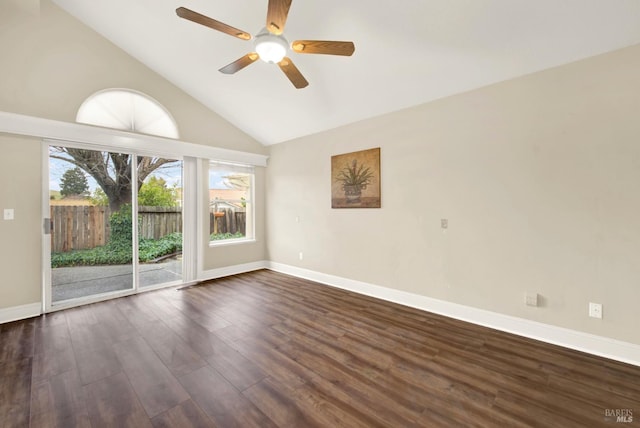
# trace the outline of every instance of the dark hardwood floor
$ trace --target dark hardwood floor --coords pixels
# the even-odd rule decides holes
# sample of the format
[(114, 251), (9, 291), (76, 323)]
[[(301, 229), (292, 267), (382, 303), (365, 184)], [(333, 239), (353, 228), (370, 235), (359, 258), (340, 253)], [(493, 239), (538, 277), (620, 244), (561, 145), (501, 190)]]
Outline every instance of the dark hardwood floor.
[[(0, 325), (0, 427), (288, 427), (561, 427), (640, 426), (640, 367), (627, 365), (427, 313), (269, 271), (260, 271), (221, 279), (180, 291), (162, 290), (63, 311), (33, 319)], [(634, 419), (630, 424), (617, 423), (614, 416), (616, 408)]]

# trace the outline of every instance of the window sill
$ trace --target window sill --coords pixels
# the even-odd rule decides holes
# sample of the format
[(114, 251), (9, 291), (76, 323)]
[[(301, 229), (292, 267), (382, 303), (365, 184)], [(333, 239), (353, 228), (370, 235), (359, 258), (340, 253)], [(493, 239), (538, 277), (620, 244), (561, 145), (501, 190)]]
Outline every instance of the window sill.
[(230, 239), (214, 241), (210, 241), (209, 243), (209, 247), (219, 247), (233, 245), (237, 245), (251, 243), (255, 243), (257, 239), (253, 238), (240, 238), (238, 239)]

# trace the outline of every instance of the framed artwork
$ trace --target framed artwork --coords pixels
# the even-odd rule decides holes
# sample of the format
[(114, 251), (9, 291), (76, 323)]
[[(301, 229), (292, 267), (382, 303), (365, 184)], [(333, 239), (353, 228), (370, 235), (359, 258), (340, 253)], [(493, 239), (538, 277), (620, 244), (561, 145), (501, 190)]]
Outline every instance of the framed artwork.
[(366, 150), (338, 155), (331, 157), (331, 196), (332, 208), (381, 208), (380, 148)]

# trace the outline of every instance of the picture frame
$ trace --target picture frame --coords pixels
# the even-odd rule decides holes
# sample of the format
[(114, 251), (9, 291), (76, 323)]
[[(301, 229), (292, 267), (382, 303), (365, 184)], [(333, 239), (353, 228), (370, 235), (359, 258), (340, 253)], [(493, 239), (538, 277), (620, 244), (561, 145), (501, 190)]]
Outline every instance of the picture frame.
[(331, 156), (331, 200), (332, 208), (381, 208), (381, 187), (380, 164), (380, 147), (343, 154)]

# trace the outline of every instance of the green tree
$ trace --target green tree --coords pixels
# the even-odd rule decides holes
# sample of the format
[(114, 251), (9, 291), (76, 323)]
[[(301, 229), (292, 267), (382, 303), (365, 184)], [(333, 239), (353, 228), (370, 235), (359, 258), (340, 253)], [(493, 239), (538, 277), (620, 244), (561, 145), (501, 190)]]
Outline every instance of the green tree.
[(166, 182), (163, 178), (155, 176), (151, 176), (141, 187), (138, 193), (138, 204), (141, 206), (150, 206), (173, 207), (178, 206), (177, 197), (177, 192), (175, 188), (168, 188)]
[[(138, 204), (142, 206), (162, 206), (173, 207), (178, 205), (177, 198), (177, 190), (174, 188), (168, 188), (165, 180), (156, 176), (152, 176), (143, 184), (138, 193)], [(108, 206), (109, 202), (108, 197), (100, 187), (97, 187), (90, 196), (90, 201), (97, 206)]]
[(81, 169), (77, 167), (65, 171), (61, 179), (60, 184), (61, 188), (60, 193), (62, 196), (79, 195), (85, 195), (88, 190), (88, 184), (87, 179)]
[(96, 187), (90, 197), (90, 201), (93, 205), (100, 206), (107, 206), (109, 205), (109, 201), (107, 196), (104, 192), (100, 187)]

